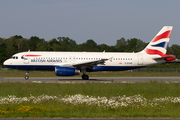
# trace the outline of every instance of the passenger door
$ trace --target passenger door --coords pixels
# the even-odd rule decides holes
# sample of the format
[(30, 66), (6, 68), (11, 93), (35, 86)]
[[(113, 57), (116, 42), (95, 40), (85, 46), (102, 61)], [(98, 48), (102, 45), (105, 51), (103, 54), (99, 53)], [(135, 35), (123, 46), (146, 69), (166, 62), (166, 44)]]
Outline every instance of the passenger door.
[(136, 55), (138, 56), (138, 65), (143, 65), (143, 55), (141, 54)]

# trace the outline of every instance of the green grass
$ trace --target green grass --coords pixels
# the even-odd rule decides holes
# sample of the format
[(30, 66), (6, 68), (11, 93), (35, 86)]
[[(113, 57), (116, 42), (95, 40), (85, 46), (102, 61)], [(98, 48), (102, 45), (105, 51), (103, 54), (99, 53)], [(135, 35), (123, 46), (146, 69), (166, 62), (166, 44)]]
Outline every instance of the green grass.
[[(81, 83), (71, 84), (49, 83), (40, 83), (42, 84), (36, 83), (0, 83), (0, 97), (6, 97), (9, 95), (14, 95), (19, 98), (26, 97), (30, 97), (31, 95), (37, 97), (42, 95), (57, 96), (75, 95), (78, 94), (91, 96), (98, 97), (107, 97), (107, 99), (111, 99), (113, 97), (126, 95), (124, 96), (129, 96), (140, 95), (147, 99), (151, 101), (155, 98), (165, 98), (166, 96), (173, 97), (180, 97), (180, 83), (163, 83), (151, 82), (149, 83), (132, 83), (134, 84), (128, 83)], [(68, 103), (66, 104), (53, 99), (51, 100), (45, 100), (39, 103), (24, 102), (17, 104), (13, 103), (7, 104), (0, 104), (0, 117), (65, 117), (63, 118), (70, 117), (75, 117), (79, 118), (83, 117), (92, 118), (107, 118), (114, 117), (112, 118), (131, 117), (160, 117), (167, 118), (165, 117), (180, 118), (180, 102), (173, 103), (171, 102), (158, 102), (157, 101), (158, 105), (153, 107), (147, 106), (145, 107), (141, 106), (139, 102), (134, 104), (135, 107), (131, 106), (123, 107), (119, 107), (115, 109), (111, 108), (103, 108), (96, 105), (92, 105), (88, 106), (85, 104), (80, 104), (76, 105)]]
[[(116, 72), (87, 72), (87, 74), (91, 77), (163, 77), (161, 76), (166, 77), (180, 77), (180, 74), (177, 72), (131, 72), (123, 71), (120, 71)], [(8, 70), (6, 71), (0, 71), (0, 77), (24, 77), (26, 72), (27, 71), (20, 71), (14, 70), (10, 71)], [(54, 71), (30, 71), (29, 76), (32, 77), (59, 77), (55, 75)], [(77, 75), (74, 77), (81, 77), (81, 75)]]

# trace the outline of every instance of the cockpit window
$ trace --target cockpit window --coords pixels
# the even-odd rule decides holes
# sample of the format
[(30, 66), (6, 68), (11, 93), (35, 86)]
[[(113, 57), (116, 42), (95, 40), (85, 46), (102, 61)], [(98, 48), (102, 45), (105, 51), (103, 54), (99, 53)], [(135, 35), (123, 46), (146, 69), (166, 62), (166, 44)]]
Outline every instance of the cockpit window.
[(9, 59), (18, 59), (18, 56), (13, 56)]
[(11, 59), (15, 59), (15, 56), (12, 56)]

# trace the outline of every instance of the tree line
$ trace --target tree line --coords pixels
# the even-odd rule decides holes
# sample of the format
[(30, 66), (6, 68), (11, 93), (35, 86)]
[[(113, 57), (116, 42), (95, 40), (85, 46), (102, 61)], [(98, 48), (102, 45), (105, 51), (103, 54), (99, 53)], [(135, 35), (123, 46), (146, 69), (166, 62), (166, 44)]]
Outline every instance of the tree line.
[[(77, 44), (75, 40), (71, 39), (68, 37), (62, 37), (54, 38), (48, 41), (46, 41), (43, 39), (36, 36), (32, 36), (30, 39), (24, 38), (20, 35), (16, 35), (6, 39), (4, 38), (0, 38), (0, 62), (1, 66), (2, 64), (5, 60), (9, 58), (14, 54), (20, 52), (29, 51), (27, 50), (36, 51), (78, 51), (97, 52), (103, 52), (104, 50), (107, 52), (138, 52), (142, 50), (146, 47), (148, 43), (146, 43), (141, 40), (136, 38), (126, 39), (122, 37), (122, 38), (117, 40), (115, 45), (113, 46), (109, 46), (105, 44), (99, 44), (99, 45), (94, 41), (91, 39), (90, 39), (85, 42), (81, 44)], [(167, 55), (168, 54), (172, 54), (176, 56), (176, 58), (180, 59), (180, 45), (174, 44), (170, 47), (168, 47)]]

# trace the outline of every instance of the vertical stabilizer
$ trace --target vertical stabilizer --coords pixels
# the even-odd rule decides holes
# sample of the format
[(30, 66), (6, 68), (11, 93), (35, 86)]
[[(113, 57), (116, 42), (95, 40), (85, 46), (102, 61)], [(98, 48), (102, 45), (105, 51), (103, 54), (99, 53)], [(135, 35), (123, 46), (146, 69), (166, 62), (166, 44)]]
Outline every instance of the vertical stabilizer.
[(159, 55), (161, 56), (166, 54), (167, 50), (167, 48), (170, 38), (173, 26), (164, 26), (152, 40), (143, 51), (150, 55)]

